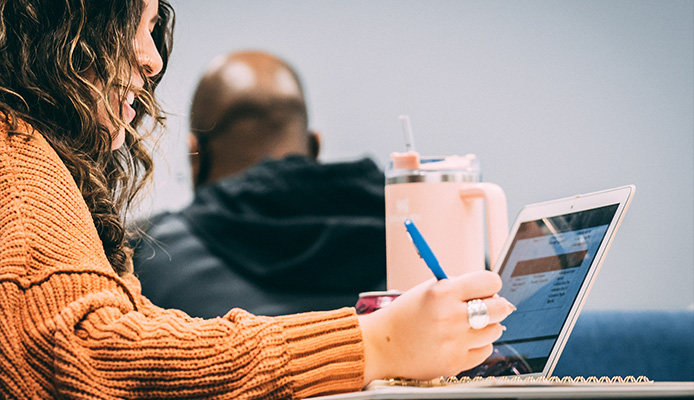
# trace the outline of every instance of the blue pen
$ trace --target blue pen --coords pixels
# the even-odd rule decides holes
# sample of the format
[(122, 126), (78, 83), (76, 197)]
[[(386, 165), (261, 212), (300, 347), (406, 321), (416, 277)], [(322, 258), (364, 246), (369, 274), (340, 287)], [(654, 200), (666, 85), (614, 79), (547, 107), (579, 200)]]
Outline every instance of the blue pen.
[(404, 222), (407, 231), (418, 253), (438, 280), (447, 279), (447, 276), (441, 267), (435, 255), (417, 228), (412, 220), (408, 218)]

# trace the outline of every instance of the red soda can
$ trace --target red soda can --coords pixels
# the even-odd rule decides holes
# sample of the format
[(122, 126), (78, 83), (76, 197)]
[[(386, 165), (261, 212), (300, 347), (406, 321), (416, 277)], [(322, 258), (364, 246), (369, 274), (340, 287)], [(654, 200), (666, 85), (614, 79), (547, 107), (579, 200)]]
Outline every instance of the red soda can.
[(379, 291), (363, 292), (359, 294), (359, 298), (356, 304), (356, 310), (357, 314), (362, 315), (371, 313), (388, 305), (402, 293), (401, 291), (393, 290), (387, 291)]

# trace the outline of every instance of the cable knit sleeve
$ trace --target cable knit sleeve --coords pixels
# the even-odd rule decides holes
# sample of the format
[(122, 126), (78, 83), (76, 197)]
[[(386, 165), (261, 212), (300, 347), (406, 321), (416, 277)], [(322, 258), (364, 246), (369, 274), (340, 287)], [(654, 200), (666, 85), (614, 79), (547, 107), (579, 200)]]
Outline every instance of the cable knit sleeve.
[(192, 318), (180, 311), (160, 309), (141, 296), (137, 278), (117, 276), (109, 265), (89, 212), (70, 174), (46, 141), (39, 134), (9, 136), (0, 124), (0, 372), (0, 397), (7, 398), (200, 398), (295, 398), (357, 390), (361, 388), (364, 367), (363, 346), (357, 318), (352, 308), (272, 318), (255, 316), (241, 310), (231, 310), (225, 317), (207, 320)]

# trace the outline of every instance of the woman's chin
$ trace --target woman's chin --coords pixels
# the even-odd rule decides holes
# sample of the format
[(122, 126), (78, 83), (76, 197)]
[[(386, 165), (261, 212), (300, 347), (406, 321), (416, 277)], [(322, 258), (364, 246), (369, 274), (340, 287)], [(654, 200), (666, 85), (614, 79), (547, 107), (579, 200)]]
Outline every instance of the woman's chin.
[(124, 128), (120, 128), (117, 134), (113, 137), (111, 150), (113, 151), (117, 150), (124, 144), (125, 140), (125, 130)]

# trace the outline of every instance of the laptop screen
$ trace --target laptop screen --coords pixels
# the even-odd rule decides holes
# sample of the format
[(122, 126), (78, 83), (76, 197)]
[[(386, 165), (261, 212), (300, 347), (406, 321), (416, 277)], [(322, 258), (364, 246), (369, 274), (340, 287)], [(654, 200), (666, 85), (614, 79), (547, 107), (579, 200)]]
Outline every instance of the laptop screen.
[(616, 204), (598, 208), (520, 223), (499, 271), (504, 285), (499, 294), (516, 306), (517, 310), (501, 323), (508, 328), (494, 346), (494, 353), (481, 365), (471, 370), (463, 372), (458, 376), (486, 376), (517, 375), (542, 372), (565, 324), (573, 306), (590, 271), (597, 252), (620, 204)]

